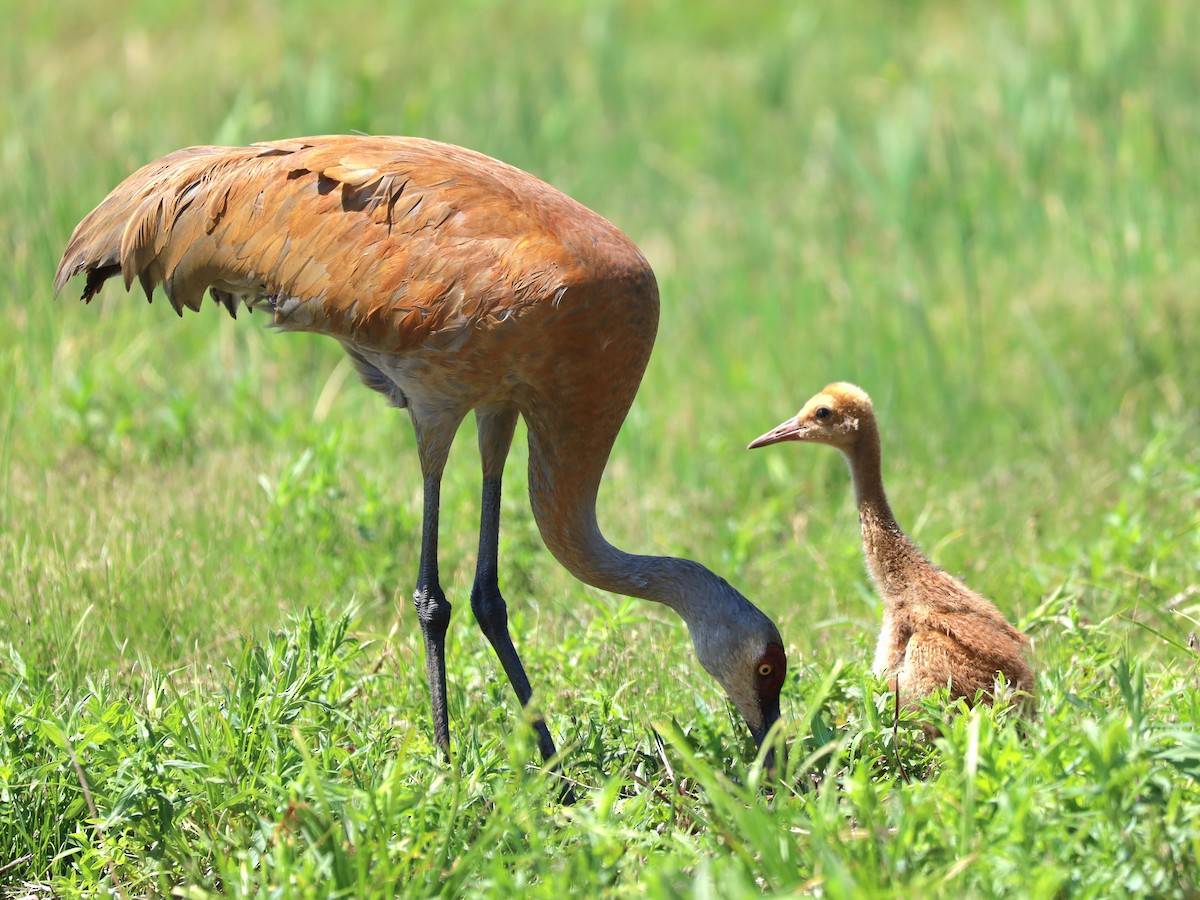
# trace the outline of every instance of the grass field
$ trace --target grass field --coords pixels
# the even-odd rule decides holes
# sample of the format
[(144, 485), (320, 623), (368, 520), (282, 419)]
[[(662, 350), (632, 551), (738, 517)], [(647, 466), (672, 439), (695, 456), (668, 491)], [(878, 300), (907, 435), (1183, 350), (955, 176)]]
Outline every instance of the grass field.
[[(1186, 2), (696, 4), (682, 1), (494, 4), (4, 2), (0, 46), (0, 247), (0, 830), (0, 896), (551, 896), (1197, 896), (1200, 883), (1200, 219), (1200, 6)], [(500, 571), (518, 645), (582, 801), (564, 810), (536, 760), (536, 742), (469, 610), (480, 485), (471, 423), (459, 437), (442, 493), (442, 574), (455, 611), (448, 642), (453, 765), (433, 748), (420, 635), (409, 597), (416, 576), (422, 488), (410, 424), (357, 382), (332, 340), (270, 333), (210, 308), (182, 320), (111, 285), (91, 308), (51, 296), (54, 266), (75, 222), (134, 167), (180, 146), (351, 131), (421, 135), (470, 146), (530, 170), (610, 218), (643, 247), (658, 273), (663, 300), (659, 343), (601, 489), (600, 523), (618, 547), (696, 558), (727, 578), (778, 621), (792, 662), (782, 700), (790, 761), (773, 796), (763, 787), (747, 733), (695, 659), (684, 627), (665, 610), (581, 586), (544, 549), (528, 508), (521, 431), (507, 473)], [(933, 749), (908, 718), (897, 728), (869, 665), (880, 609), (863, 570), (848, 474), (833, 450), (796, 446), (742, 449), (825, 383), (843, 378), (872, 391), (885, 435), (885, 474), (896, 515), (935, 560), (990, 597), (1031, 639), (1042, 715), (1022, 733), (1003, 709), (951, 718)]]

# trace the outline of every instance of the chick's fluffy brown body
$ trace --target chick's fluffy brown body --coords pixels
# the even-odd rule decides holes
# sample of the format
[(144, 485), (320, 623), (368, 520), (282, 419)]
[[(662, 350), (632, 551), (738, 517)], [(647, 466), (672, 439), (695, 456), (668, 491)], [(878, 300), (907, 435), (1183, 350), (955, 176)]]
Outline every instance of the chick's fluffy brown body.
[(751, 443), (752, 448), (789, 440), (830, 444), (843, 452), (854, 480), (866, 564), (884, 604), (883, 622), (873, 665), (874, 672), (887, 680), (907, 704), (947, 686), (952, 699), (964, 698), (971, 702), (979, 695), (991, 703), (999, 675), (1010, 688), (1026, 695), (1026, 709), (1033, 711), (1034, 678), (1022, 652), (1028, 639), (1007, 622), (995, 605), (928, 560), (897, 524), (888, 502), (881, 475), (881, 440), (869, 395), (852, 384), (832, 384), (809, 400), (797, 415)]

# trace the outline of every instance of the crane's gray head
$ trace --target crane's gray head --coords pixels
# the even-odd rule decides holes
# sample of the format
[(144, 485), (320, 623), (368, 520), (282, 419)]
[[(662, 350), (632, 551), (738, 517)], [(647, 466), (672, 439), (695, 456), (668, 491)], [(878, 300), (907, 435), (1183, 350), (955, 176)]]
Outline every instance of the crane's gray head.
[(795, 416), (749, 443), (749, 450), (784, 441), (802, 441), (828, 444), (846, 452), (852, 450), (869, 423), (875, 422), (872, 403), (866, 392), (852, 384), (842, 382), (828, 385), (808, 401)]
[(697, 657), (701, 664), (722, 686), (743, 717), (757, 745), (761, 746), (767, 734), (780, 715), (780, 693), (786, 677), (787, 661), (781, 637), (772, 621), (726, 582), (717, 578), (718, 584), (709, 588), (722, 594), (719, 602), (708, 605), (708, 613), (688, 618), (688, 624)]

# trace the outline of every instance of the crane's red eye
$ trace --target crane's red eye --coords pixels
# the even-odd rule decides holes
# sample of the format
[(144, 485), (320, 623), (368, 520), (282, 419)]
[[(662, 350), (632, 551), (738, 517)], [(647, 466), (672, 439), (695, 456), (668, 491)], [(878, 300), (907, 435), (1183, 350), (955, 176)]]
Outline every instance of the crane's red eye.
[(777, 696), (785, 678), (786, 672), (786, 657), (782, 646), (771, 642), (755, 664), (755, 673), (757, 677), (757, 688), (762, 696)]

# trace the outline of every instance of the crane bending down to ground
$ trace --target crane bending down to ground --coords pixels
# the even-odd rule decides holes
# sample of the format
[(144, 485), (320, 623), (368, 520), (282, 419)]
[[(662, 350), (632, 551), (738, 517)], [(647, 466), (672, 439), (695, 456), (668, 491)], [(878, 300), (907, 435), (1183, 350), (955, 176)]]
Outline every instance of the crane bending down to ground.
[[(1034, 679), (1022, 651), (1027, 638), (1009, 624), (993, 603), (929, 561), (897, 524), (887, 499), (881, 473), (881, 439), (870, 397), (858, 386), (843, 382), (829, 385), (807, 402), (795, 416), (750, 442), (749, 449), (786, 441), (822, 443), (839, 448), (848, 462), (856, 495), (865, 561), (884, 604), (883, 622), (873, 665), (874, 674), (885, 678), (909, 705), (938, 689), (948, 687), (951, 698), (972, 702), (978, 694), (990, 704), (998, 675), (1002, 675), (1009, 689), (1022, 693), (1022, 708), (1034, 712)], [(931, 723), (923, 726), (927, 737), (934, 737), (937, 730)]]
[[(237, 147), (195, 147), (175, 152), (133, 173), (75, 228), (55, 276), (56, 293), (77, 273), (87, 275), (82, 299), (89, 301), (109, 278), (120, 274), (128, 291), (136, 278), (149, 298), (160, 283), (176, 311), (198, 310), (206, 290), (234, 316), (239, 305), (265, 311), (279, 330), (325, 333), (341, 342), (365, 383), (411, 414), (424, 480), (424, 520), (414, 603), (423, 635), (436, 743), (449, 753), (444, 645), (451, 609), (439, 583), (437, 548), (440, 485), (451, 442), (466, 413), (475, 410), (483, 471), (481, 527), (471, 606), (523, 706), (531, 700), (530, 684), (509, 633), (506, 604), (499, 591), (497, 558), (502, 470), (520, 414), (528, 429), (530, 501), (541, 535), (554, 556), (578, 578), (601, 589), (665, 603), (686, 620), (699, 662), (726, 690), (760, 746), (777, 717), (787, 662), (779, 634), (770, 620), (725, 581), (694, 561), (624, 553), (604, 539), (594, 511), (601, 475), (648, 361), (657, 328), (659, 295), (651, 268), (636, 246), (606, 220), (529, 174), (464, 148), (408, 137), (324, 136)], [(535, 725), (544, 759), (556, 754), (548, 728), (541, 719)]]

